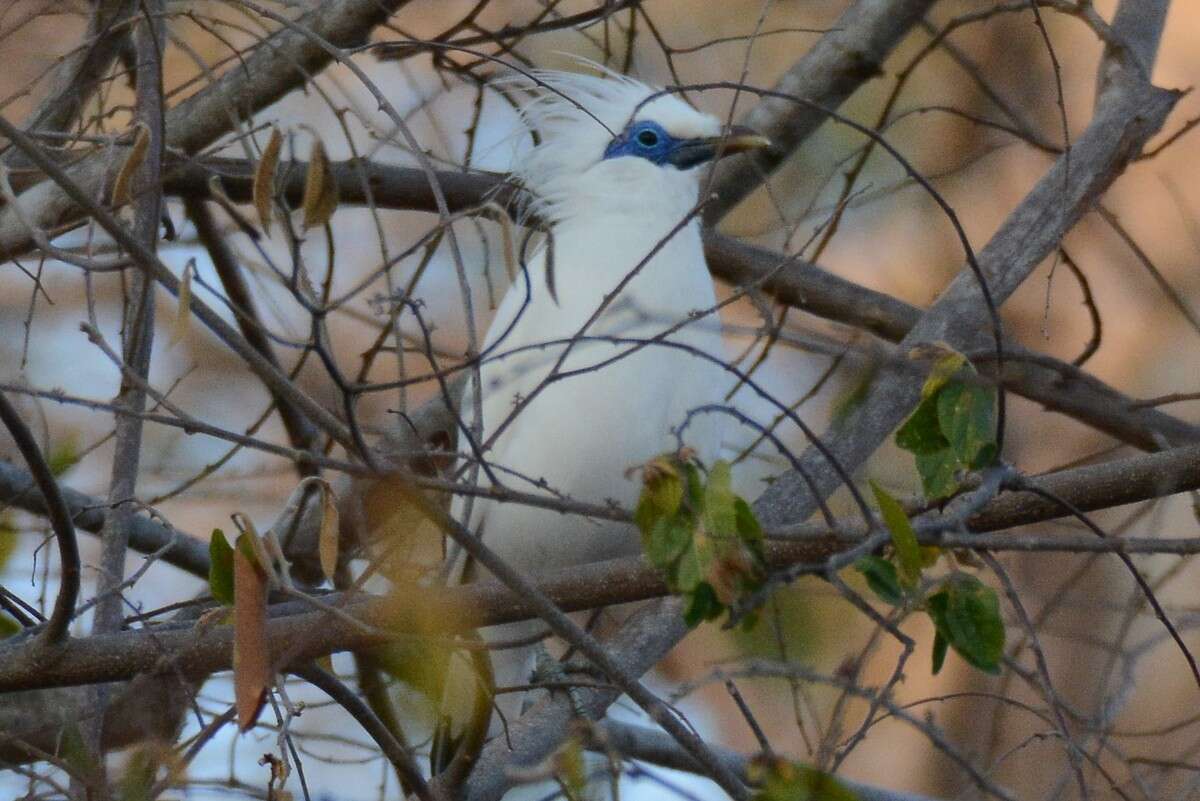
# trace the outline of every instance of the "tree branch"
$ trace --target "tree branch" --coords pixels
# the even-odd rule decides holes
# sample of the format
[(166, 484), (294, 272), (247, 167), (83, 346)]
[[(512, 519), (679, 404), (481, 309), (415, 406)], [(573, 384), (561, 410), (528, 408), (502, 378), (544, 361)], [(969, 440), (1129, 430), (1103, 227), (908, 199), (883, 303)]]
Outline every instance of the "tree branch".
[(74, 527), (61, 491), (33, 436), (5, 395), (0, 392), (0, 418), (11, 435), (29, 468), (31, 478), (30, 485), (36, 483), (43, 502), (43, 508), (51, 523), (59, 551), (61, 567), (60, 585), (52, 613), (36, 643), (38, 649), (54, 645), (66, 637), (80, 589), (80, 559)]
[[(537, 614), (528, 599), (492, 581), (451, 588), (426, 588), (393, 597), (325, 595), (321, 599), (363, 622), (355, 627), (296, 601), (272, 605), (268, 628), (269, 652), (286, 655), (296, 664), (336, 651), (361, 649), (395, 637), (425, 618), (446, 621), (462, 629), (529, 619)], [(128, 679), (140, 673), (176, 670), (189, 679), (231, 667), (232, 628), (220, 625), (196, 629), (177, 624), (164, 624), (152, 628), (69, 641), (56, 647), (54, 660), (30, 660), (26, 642), (0, 642), (0, 692)], [(1084, 511), (1094, 511), (1200, 488), (1200, 444), (1072, 469), (1028, 479), (1029, 484)], [(660, 574), (638, 556), (565, 569), (545, 578), (537, 585), (540, 594), (568, 612), (664, 596), (667, 590)], [(979, 533), (1009, 529), (1067, 516), (1063, 507), (1031, 492), (1009, 492), (994, 499), (966, 521), (967, 530)], [(820, 562), (860, 542), (849, 525), (841, 534), (816, 532), (810, 537), (768, 543), (768, 562), (773, 569)], [(1125, 549), (1115, 539), (1110, 550), (1177, 552), (1174, 540), (1166, 540), (1155, 550), (1144, 539)], [(941, 534), (920, 533), (922, 541), (932, 544), (946, 541)], [(1013, 535), (1010, 547), (1021, 551), (1026, 538)], [(988, 549), (1004, 547), (997, 540), (982, 540)], [(968, 544), (970, 535), (952, 542)], [(1065, 539), (1061, 550), (1070, 550), (1070, 541)], [(1187, 540), (1194, 552), (1199, 543)]]

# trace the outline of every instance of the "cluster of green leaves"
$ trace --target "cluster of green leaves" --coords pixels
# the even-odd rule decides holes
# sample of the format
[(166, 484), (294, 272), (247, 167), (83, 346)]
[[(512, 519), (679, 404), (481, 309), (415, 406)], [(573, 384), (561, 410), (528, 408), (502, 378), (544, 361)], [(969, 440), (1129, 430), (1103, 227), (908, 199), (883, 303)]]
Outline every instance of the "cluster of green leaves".
[(962, 354), (948, 350), (935, 361), (930, 375), (922, 389), (922, 399), (915, 411), (896, 433), (895, 440), (898, 447), (913, 453), (925, 496), (930, 500), (940, 500), (952, 496), (961, 485), (961, 476), (967, 471), (989, 466), (997, 456), (995, 429), (996, 421), (996, 389), (982, 381)]
[(739, 598), (760, 588), (766, 576), (762, 531), (748, 503), (732, 491), (730, 463), (718, 460), (707, 472), (687, 453), (658, 456), (642, 468), (643, 488), (635, 513), (646, 557), (664, 573), (669, 588), (686, 599), (685, 618), (690, 627), (718, 617)]
[(758, 788), (753, 801), (858, 801), (859, 796), (831, 774), (778, 757), (761, 757), (750, 765), (750, 778)]
[(1005, 642), (1005, 632), (996, 592), (972, 575), (956, 570), (935, 580), (926, 589), (922, 581), (925, 568), (933, 567), (942, 555), (941, 549), (919, 545), (910, 521), (899, 502), (875, 483), (870, 482), (881, 516), (891, 535), (891, 557), (866, 556), (856, 562), (855, 568), (863, 574), (870, 588), (881, 600), (896, 606), (906, 605), (923, 610), (934, 623), (936, 633), (933, 645), (932, 672), (936, 675), (942, 668), (948, 648), (952, 648), (969, 664), (988, 673), (998, 673)]
[[(939, 673), (949, 647), (974, 667), (997, 674), (1005, 640), (1005, 632), (996, 593), (973, 576), (957, 569), (931, 582), (923, 583), (923, 571), (937, 562), (941, 550), (920, 546), (908, 516), (898, 501), (873, 482), (871, 486), (883, 521), (892, 536), (890, 556), (867, 556), (855, 563), (873, 592), (886, 603), (920, 609), (929, 615), (936, 629), (932, 661), (933, 674)], [(917, 408), (896, 434), (896, 445), (913, 453), (926, 499), (944, 500), (958, 491), (965, 473), (988, 466), (998, 457), (995, 431), (996, 390), (981, 380), (962, 354), (941, 347)]]

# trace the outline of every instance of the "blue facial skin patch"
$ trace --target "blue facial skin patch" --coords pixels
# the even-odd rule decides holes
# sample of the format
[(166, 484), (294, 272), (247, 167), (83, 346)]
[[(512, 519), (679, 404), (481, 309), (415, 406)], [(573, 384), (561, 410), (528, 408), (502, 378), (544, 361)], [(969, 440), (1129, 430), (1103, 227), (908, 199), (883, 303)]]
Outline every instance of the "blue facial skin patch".
[(678, 139), (671, 136), (658, 124), (649, 120), (632, 122), (620, 135), (613, 139), (605, 151), (604, 159), (624, 157), (636, 157), (645, 159), (659, 166), (670, 165), (680, 169), (688, 169), (711, 160), (717, 155), (717, 143), (716, 139)]

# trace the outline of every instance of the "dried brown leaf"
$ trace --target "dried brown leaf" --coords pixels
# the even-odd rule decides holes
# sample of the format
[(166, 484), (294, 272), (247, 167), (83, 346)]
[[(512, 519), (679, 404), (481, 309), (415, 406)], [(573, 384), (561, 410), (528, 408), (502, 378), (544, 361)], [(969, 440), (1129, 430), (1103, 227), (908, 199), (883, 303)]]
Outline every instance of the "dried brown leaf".
[(275, 187), (275, 179), (283, 140), (278, 128), (272, 130), (270, 139), (256, 168), (252, 188), (252, 196), (263, 232), (269, 235), (272, 219), (273, 198)]
[(306, 230), (323, 225), (331, 218), (338, 205), (337, 184), (329, 165), (329, 161), (321, 140), (315, 140), (310, 155), (304, 190), (302, 207), (303, 211), (303, 226)]
[(234, 579), (235, 591), (234, 614), (234, 644), (233, 663), (235, 695), (239, 729), (244, 732), (254, 726), (265, 702), (267, 691), (272, 681), (272, 672), (266, 637), (267, 587), (266, 577), (241, 549), (234, 549)]
[(325, 577), (332, 582), (337, 568), (339, 551), (339, 515), (333, 491), (326, 482), (322, 482), (322, 515), (318, 545), (320, 563)]
[(143, 122), (137, 122), (134, 142), (126, 159), (116, 177), (111, 194), (111, 206), (116, 207), (123, 206), (130, 202), (134, 174), (144, 161), (149, 146), (150, 138), (149, 128)]

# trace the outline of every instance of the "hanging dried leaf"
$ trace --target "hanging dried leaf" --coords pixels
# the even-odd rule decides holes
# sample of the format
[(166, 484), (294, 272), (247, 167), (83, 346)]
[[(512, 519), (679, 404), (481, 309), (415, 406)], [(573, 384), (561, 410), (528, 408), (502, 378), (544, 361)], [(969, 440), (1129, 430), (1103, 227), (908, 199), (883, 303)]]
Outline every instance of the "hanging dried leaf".
[(244, 732), (254, 726), (266, 699), (266, 693), (272, 681), (272, 673), (266, 639), (267, 582), (265, 576), (240, 547), (234, 550), (234, 646), (233, 661), (235, 696), (239, 729)]
[(120, 207), (130, 202), (133, 178), (134, 174), (144, 161), (149, 146), (150, 134), (148, 127), (140, 121), (136, 126), (135, 138), (129, 154), (116, 177), (111, 194), (111, 206)]
[(319, 557), (322, 570), (326, 578), (332, 582), (337, 568), (339, 547), (339, 515), (333, 491), (328, 484), (323, 482), (322, 493), (322, 516), (319, 534)]
[(190, 309), (192, 281), (195, 268), (195, 259), (189, 259), (186, 265), (179, 285), (176, 315), (173, 323), (169, 344), (173, 346), (186, 338), (190, 327)]
[(252, 188), (252, 196), (263, 232), (269, 235), (271, 226), (275, 179), (283, 139), (278, 129), (273, 129), (270, 139), (256, 168)]
[(323, 145), (319, 140), (315, 140), (310, 155), (303, 198), (303, 226), (306, 230), (323, 225), (331, 218), (337, 206), (338, 200), (336, 180), (333, 175)]

